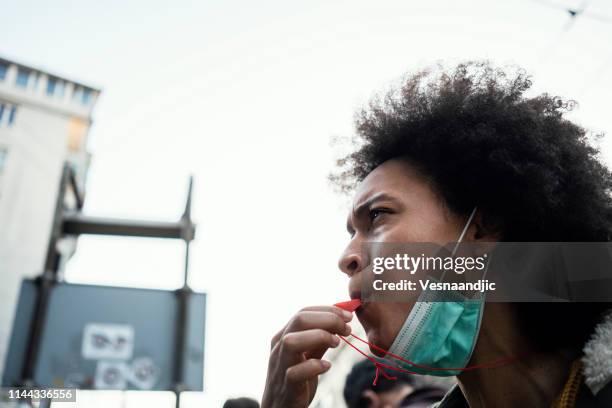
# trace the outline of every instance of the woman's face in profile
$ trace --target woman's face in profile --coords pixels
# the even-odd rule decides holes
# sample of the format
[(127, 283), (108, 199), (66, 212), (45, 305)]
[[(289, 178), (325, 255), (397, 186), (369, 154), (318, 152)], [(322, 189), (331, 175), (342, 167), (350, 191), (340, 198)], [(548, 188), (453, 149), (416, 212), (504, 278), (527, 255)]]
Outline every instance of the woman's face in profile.
[[(364, 269), (371, 264), (372, 256), (367, 242), (412, 243), (424, 242), (441, 244), (456, 241), (466, 221), (455, 216), (446, 208), (442, 199), (429, 184), (408, 162), (393, 158), (374, 169), (361, 183), (354, 198), (352, 211), (348, 215), (347, 228), (351, 236), (350, 241), (339, 262), (340, 269), (349, 276), (349, 291), (351, 298), (360, 298)], [(385, 349), (389, 348), (404, 322), (414, 303), (373, 302), (367, 303), (357, 311), (357, 315), (365, 330), (370, 342)]]

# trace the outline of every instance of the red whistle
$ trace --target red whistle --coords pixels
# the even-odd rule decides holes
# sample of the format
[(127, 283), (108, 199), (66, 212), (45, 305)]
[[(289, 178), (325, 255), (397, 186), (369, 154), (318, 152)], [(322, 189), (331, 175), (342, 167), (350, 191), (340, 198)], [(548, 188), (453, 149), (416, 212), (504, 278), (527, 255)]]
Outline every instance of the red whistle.
[(349, 301), (340, 302), (333, 305), (337, 307), (350, 312), (353, 312), (361, 306), (361, 300), (359, 299), (353, 299)]

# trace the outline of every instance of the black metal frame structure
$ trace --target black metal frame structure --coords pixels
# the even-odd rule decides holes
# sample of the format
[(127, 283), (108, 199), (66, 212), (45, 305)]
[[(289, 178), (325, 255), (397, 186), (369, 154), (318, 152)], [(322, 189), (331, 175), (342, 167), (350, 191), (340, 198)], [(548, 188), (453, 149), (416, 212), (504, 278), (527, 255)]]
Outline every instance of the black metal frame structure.
[[(189, 298), (193, 292), (188, 284), (189, 272), (189, 250), (191, 241), (195, 238), (196, 227), (191, 218), (191, 208), (193, 184), (193, 177), (190, 176), (185, 209), (180, 219), (176, 222), (161, 222), (141, 220), (123, 220), (86, 216), (81, 213), (84, 201), (84, 197), (77, 186), (75, 173), (67, 162), (63, 168), (57, 196), (49, 243), (43, 272), (36, 279), (38, 289), (34, 317), (31, 323), (22, 376), (22, 387), (35, 387), (34, 377), (50, 297), (54, 287), (59, 280), (59, 271), (61, 255), (57, 245), (64, 236), (78, 236), (83, 234), (178, 239), (185, 241), (185, 261), (182, 287), (176, 290), (178, 305), (175, 346), (176, 356), (173, 374), (177, 408), (180, 403), (180, 393), (186, 389), (183, 383), (183, 361), (185, 357), (185, 335)], [(76, 210), (68, 210), (65, 205), (65, 199), (69, 189), (72, 190), (76, 204)]]

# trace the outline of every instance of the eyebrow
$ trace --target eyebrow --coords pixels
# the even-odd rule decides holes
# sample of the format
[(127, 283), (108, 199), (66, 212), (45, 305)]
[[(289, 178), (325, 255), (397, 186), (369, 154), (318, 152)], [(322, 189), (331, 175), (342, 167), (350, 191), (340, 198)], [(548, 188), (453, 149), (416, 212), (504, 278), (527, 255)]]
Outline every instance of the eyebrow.
[(375, 203), (379, 201), (386, 201), (384, 200), (396, 202), (398, 200), (389, 194), (384, 192), (380, 192), (367, 199), (356, 205), (353, 209), (353, 214), (357, 217), (368, 209)]
[[(397, 202), (397, 199), (389, 194), (384, 192), (380, 192), (354, 206), (352, 211), (352, 215), (357, 218), (369, 209), (375, 202), (387, 200), (390, 201)], [(346, 226), (347, 230), (351, 235), (354, 231), (354, 228), (353, 228), (350, 215), (347, 218), (347, 224)]]

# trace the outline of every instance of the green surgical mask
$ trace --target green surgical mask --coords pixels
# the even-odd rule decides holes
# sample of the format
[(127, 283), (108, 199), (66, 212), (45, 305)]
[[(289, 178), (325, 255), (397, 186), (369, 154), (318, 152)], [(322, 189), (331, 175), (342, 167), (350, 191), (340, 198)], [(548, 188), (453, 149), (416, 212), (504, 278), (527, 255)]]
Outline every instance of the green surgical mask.
[[(417, 373), (438, 376), (449, 376), (458, 375), (467, 365), (471, 356), (479, 333), (484, 305), (484, 294), (480, 294), (476, 299), (468, 298), (458, 293), (453, 293), (449, 299), (449, 293), (433, 290), (424, 290), (409, 314), (389, 350), (389, 354), (395, 355), (421, 366), (420, 367), (386, 357), (386, 359), (403, 368)], [(476, 212), (475, 207), (463, 230), (453, 251), (454, 255), (468, 228)]]

